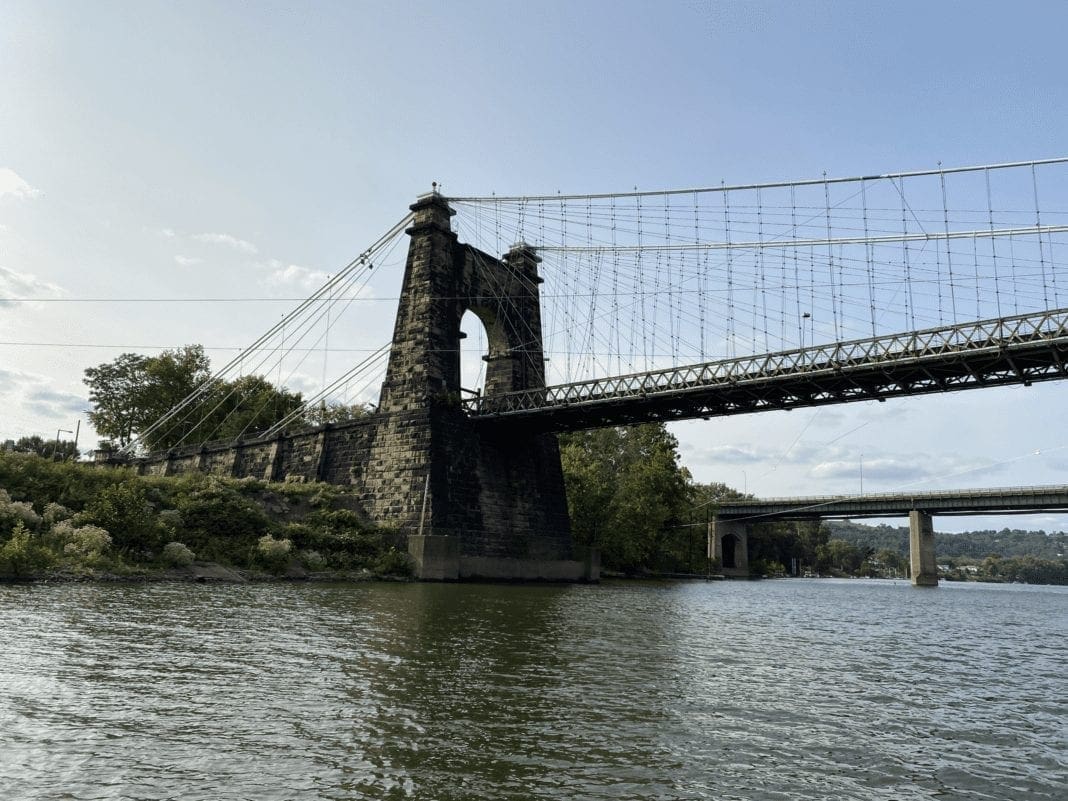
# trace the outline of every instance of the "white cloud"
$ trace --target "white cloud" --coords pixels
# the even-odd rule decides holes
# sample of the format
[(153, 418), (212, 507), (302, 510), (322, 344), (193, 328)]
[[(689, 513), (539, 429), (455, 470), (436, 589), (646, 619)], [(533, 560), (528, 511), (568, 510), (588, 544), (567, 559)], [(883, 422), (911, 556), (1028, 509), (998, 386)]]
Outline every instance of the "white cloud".
[(174, 257), (176, 263), (184, 267), (193, 266), (202, 263), (203, 259), (196, 257), (185, 256), (179, 254)]
[(46, 418), (52, 420), (69, 420), (79, 416), (89, 404), (85, 396), (54, 389), (51, 385), (51, 380), (44, 376), (13, 369), (0, 369), (0, 396), (3, 400), (4, 407), (14, 413), (21, 412), (24, 418)]
[(192, 238), (197, 241), (210, 244), (221, 244), (242, 252), (254, 255), (258, 253), (257, 247), (252, 243), (229, 234), (221, 233), (203, 233), (193, 235)]
[(59, 286), (40, 279), (30, 274), (22, 273), (0, 266), (0, 307), (15, 305), (10, 301), (4, 300), (4, 298), (31, 296), (61, 296), (66, 292)]
[(160, 235), (166, 238), (173, 238), (177, 235), (174, 230), (170, 228), (163, 228), (158, 231)]
[[(760, 452), (747, 446), (729, 445), (717, 445), (695, 448), (687, 460), (695, 463), (710, 464), (752, 464), (770, 460), (774, 456), (769, 452)], [(686, 451), (691, 450), (683, 445), (682, 449)]]
[(845, 458), (840, 457), (819, 462), (812, 467), (809, 473), (811, 477), (821, 479), (855, 479), (859, 477), (862, 469), (864, 478), (888, 483), (887, 489), (927, 489), (926, 482), (978, 484), (985, 481), (984, 476), (991, 476), (1005, 472), (1007, 465), (981, 458), (926, 454), (920, 459), (914, 454), (889, 453), (884, 455), (873, 456), (856, 454)]
[(10, 195), (17, 199), (30, 199), (42, 195), (40, 191), (32, 186), (13, 170), (9, 168), (0, 168), (0, 200), (6, 195)]
[(273, 259), (268, 265), (272, 270), (264, 280), (265, 285), (273, 287), (293, 287), (310, 291), (323, 285), (329, 279), (329, 274), (322, 271), (314, 270), (293, 264), (285, 265)]
[(318, 392), (322, 387), (322, 383), (321, 378), (315, 378), (307, 374), (301, 373), (296, 373), (288, 376), (284, 382), (287, 389), (294, 391), (300, 392), (304, 397), (308, 397)]

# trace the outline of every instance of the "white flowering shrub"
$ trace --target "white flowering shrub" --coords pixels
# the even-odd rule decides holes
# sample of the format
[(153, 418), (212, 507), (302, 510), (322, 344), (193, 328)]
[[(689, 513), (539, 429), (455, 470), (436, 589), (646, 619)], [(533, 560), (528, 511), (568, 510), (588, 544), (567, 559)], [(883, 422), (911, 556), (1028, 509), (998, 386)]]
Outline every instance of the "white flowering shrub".
[(69, 519), (73, 514), (73, 512), (61, 504), (52, 502), (46, 505), (42, 516), (44, 523), (49, 526), (53, 526), (55, 523)]
[(112, 538), (106, 530), (98, 526), (92, 525), (87, 525), (76, 528), (68, 525), (68, 529), (65, 537), (67, 541), (63, 550), (66, 555), (78, 557), (84, 559), (92, 559), (98, 557), (112, 545)]
[(275, 539), (269, 534), (259, 538), (257, 545), (257, 549), (261, 556), (270, 561), (281, 560), (288, 556), (292, 549), (292, 542), (288, 539)]
[(12, 501), (9, 493), (5, 490), (0, 489), (0, 532), (11, 530), (20, 522), (28, 529), (37, 528), (41, 522), (41, 517), (34, 511), (31, 503), (27, 502)]
[(195, 553), (184, 544), (174, 541), (166, 544), (163, 549), (162, 556), (165, 563), (175, 567), (185, 567), (191, 565), (195, 559)]

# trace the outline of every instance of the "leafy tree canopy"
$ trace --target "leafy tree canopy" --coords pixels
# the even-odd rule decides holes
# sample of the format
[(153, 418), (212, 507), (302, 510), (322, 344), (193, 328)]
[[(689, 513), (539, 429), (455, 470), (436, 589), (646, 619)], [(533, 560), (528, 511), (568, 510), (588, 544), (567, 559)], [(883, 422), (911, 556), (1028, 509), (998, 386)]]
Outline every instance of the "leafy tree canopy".
[(15, 442), (13, 450), (18, 453), (34, 453), (40, 456), (61, 461), (74, 460), (78, 458), (79, 453), (73, 441), (61, 440), (46, 440), (37, 435), (22, 437)]
[[(86, 370), (84, 381), (90, 388), (89, 398), (93, 407), (88, 418), (99, 433), (120, 446), (124, 446), (210, 378), (210, 362), (201, 345), (191, 345), (150, 357), (131, 353), (123, 354), (112, 361)], [(269, 427), (301, 405), (301, 394), (277, 389), (261, 376), (243, 376), (234, 381), (218, 381), (189, 412), (180, 414), (168, 424), (143, 436), (143, 445), (154, 450), (213, 440), (236, 439)]]
[(324, 402), (306, 411), (303, 418), (307, 424), (316, 426), (331, 423), (337, 423), (363, 419), (373, 414), (370, 408), (362, 404), (348, 404)]
[(561, 454), (573, 530), (577, 542), (600, 547), (605, 566), (615, 569), (630, 570), (657, 566), (674, 530), (690, 508), (689, 472), (679, 464), (678, 441), (662, 424), (646, 424), (632, 427), (619, 427), (572, 433), (561, 436)]

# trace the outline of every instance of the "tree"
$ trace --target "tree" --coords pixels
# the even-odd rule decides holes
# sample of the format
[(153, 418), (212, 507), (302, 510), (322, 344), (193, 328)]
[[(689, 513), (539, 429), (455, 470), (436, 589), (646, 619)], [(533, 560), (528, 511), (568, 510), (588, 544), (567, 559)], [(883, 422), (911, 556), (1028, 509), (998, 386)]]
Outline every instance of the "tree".
[(250, 375), (241, 377), (232, 382), (220, 382), (211, 392), (208, 398), (200, 407), (209, 410), (185, 440), (195, 442), (213, 440), (232, 440), (250, 436), (267, 429), (300, 407), (302, 403), (301, 394), (277, 389), (263, 377)]
[(97, 432), (123, 446), (130, 442), (136, 430), (144, 424), (146, 403), (145, 388), (145, 365), (147, 357), (127, 352), (109, 363), (86, 369), (84, 381), (90, 388), (89, 399), (94, 408), (87, 415)]
[(834, 571), (849, 574), (855, 573), (863, 562), (871, 555), (871, 549), (861, 549), (842, 539), (831, 539), (824, 545), (819, 546), (817, 550), (817, 565), (822, 570), (829, 568)]
[(610, 428), (568, 434), (561, 437), (561, 454), (573, 531), (578, 542), (599, 547), (606, 567), (625, 570), (654, 569), (667, 554), (670, 535), (679, 528), (690, 503), (689, 474), (679, 463), (677, 439), (661, 424), (645, 424), (640, 426)]
[(34, 453), (40, 456), (61, 461), (73, 460), (78, 458), (79, 453), (73, 441), (59, 440), (45, 440), (37, 435), (23, 437), (14, 443), (14, 451), (21, 453)]
[(300, 406), (301, 395), (276, 388), (261, 376), (244, 376), (232, 381), (219, 381), (205, 389), (197, 402), (157, 429), (145, 430), (211, 378), (210, 363), (201, 345), (191, 345), (175, 350), (168, 350), (152, 358), (134, 354), (123, 354), (113, 361), (86, 370), (84, 382), (90, 387), (90, 400), (94, 407), (88, 417), (99, 433), (121, 446), (129, 444), (135, 436), (141, 435), (143, 446), (151, 451), (216, 439), (233, 439), (266, 429)]
[(352, 404), (330, 403), (325, 401), (309, 409), (303, 414), (303, 419), (307, 424), (315, 426), (331, 423), (337, 423), (355, 420), (364, 419), (373, 415), (373, 411), (365, 404)]

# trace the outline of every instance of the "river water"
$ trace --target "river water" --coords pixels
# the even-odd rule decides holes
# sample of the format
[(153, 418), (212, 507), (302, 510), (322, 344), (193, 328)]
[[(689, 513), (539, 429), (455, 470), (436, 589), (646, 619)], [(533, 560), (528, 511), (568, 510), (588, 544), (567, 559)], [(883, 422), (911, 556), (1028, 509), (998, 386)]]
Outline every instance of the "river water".
[(894, 799), (1068, 799), (1068, 588), (948, 584), (926, 590), (888, 581), (785, 580), (757, 582), (607, 582), (595, 587), (401, 584), (331, 585), (0, 585), (0, 796), (4, 799)]

